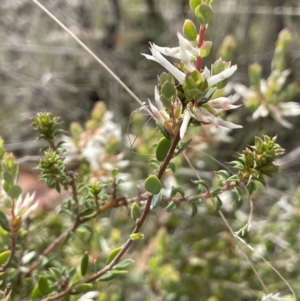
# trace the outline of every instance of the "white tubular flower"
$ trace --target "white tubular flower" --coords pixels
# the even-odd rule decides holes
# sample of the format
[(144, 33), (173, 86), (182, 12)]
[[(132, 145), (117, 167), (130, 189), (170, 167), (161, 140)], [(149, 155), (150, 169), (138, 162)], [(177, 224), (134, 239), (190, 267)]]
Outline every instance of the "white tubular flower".
[(292, 124), (287, 121), (282, 117), (283, 115), (281, 111), (275, 106), (273, 105), (269, 105), (268, 108), (270, 114), (278, 123), (287, 128), (291, 129), (293, 126)]
[(97, 291), (91, 291), (89, 292), (88, 292), (81, 296), (77, 301), (94, 301), (94, 298), (98, 297), (100, 293)]
[(165, 121), (167, 121), (169, 120), (169, 116), (164, 107), (163, 104), (160, 99), (159, 92), (157, 86), (155, 86), (154, 93), (155, 101), (157, 105), (158, 109), (153, 105), (149, 99), (148, 100), (149, 106), (154, 116), (161, 125), (164, 126)]
[(181, 61), (183, 64), (186, 70), (189, 70), (187, 71), (191, 72), (195, 70), (195, 66), (191, 63), (190, 58), (185, 47), (185, 45), (184, 40), (185, 40), (181, 34), (178, 34), (179, 41), (180, 47), (180, 57)]
[(161, 125), (164, 125), (164, 119), (158, 109), (153, 105), (149, 99), (148, 100), (149, 106), (154, 116)]
[(217, 112), (219, 113), (223, 111), (228, 110), (235, 109), (241, 106), (241, 104), (239, 105), (233, 105), (234, 99), (231, 97), (218, 97), (220, 98), (213, 99), (207, 102), (211, 107), (217, 110), (219, 109), (221, 111)]
[(151, 44), (151, 46), (150, 50), (152, 54), (152, 57), (151, 55), (143, 54), (147, 59), (152, 60), (158, 63), (164, 67), (167, 70), (178, 80), (180, 84), (184, 84), (185, 74), (179, 70), (166, 59), (163, 57), (157, 48), (158, 47), (154, 44)]
[(187, 130), (189, 122), (192, 116), (191, 115), (189, 111), (187, 110), (185, 110), (182, 123), (180, 129), (180, 138), (181, 140), (184, 136)]
[[(234, 65), (226, 69), (218, 74), (214, 75), (211, 75), (211, 72), (206, 68), (202, 74), (203, 74), (206, 79), (208, 83), (208, 86), (213, 86), (218, 83), (230, 77), (237, 69), (237, 65)], [(209, 75), (208, 73), (209, 71)]]
[(14, 211), (14, 215), (17, 216), (22, 216), (23, 221), (24, 220), (28, 217), (34, 212), (38, 209), (39, 205), (39, 200), (36, 201), (34, 198), (35, 198), (35, 193), (31, 194), (31, 196), (28, 192), (24, 198), (20, 195), (15, 204)]
[(266, 106), (262, 104), (263, 105), (260, 105), (254, 113), (253, 112), (252, 118), (255, 120), (259, 118), (260, 117), (264, 117), (268, 116), (269, 112), (269, 111)]
[(278, 106), (279, 110), (281, 111), (283, 116), (296, 116), (300, 115), (300, 105), (298, 103), (294, 102), (287, 102), (285, 103), (279, 103)]
[(156, 85), (154, 91), (155, 101), (156, 103), (158, 108), (160, 111), (164, 111), (165, 112), (164, 106), (163, 105), (160, 99), (159, 92), (157, 87)]
[(263, 296), (264, 297), (260, 300), (263, 301), (280, 301), (281, 299), (279, 295), (279, 293), (275, 294), (270, 294)]
[(216, 118), (217, 120), (217, 125), (224, 127), (228, 129), (239, 129), (244, 127), (242, 125), (238, 125), (228, 121), (222, 120), (224, 119)]
[(247, 99), (256, 97), (256, 93), (253, 91), (249, 89), (245, 86), (241, 84), (236, 84), (234, 85), (234, 89), (241, 97), (242, 95), (242, 97)]

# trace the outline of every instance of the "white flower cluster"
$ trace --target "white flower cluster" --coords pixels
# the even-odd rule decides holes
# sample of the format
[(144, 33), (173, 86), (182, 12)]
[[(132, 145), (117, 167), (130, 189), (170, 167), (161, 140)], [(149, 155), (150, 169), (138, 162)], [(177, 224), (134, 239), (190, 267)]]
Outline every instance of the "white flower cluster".
[(263, 296), (264, 297), (260, 300), (263, 301), (280, 301), (281, 299), (279, 295), (279, 293), (275, 294), (270, 294)]
[(284, 98), (282, 101), (274, 101), (273, 90), (278, 94), (282, 89), (291, 70), (286, 70), (282, 72), (277, 71), (279, 70), (274, 70), (268, 79), (269, 80), (261, 79), (260, 84), (259, 91), (253, 90), (255, 89), (248, 88), (241, 84), (235, 84), (234, 88), (236, 91), (245, 101), (254, 99), (258, 99), (260, 103), (256, 110), (254, 112), (252, 117), (255, 121), (259, 118), (264, 118), (269, 115), (273, 117), (278, 123), (287, 128), (292, 128), (292, 124), (287, 121), (284, 117), (289, 116), (296, 116), (300, 115), (300, 105), (295, 102), (284, 102)]
[(122, 139), (122, 136), (120, 126), (112, 121), (113, 113), (109, 111), (106, 111), (101, 118), (101, 124), (94, 129), (87, 129), (80, 134), (78, 141), (76, 141), (72, 138), (66, 136), (62, 137), (65, 142), (63, 146), (66, 150), (65, 157), (66, 163), (72, 162), (73, 160), (84, 159), (88, 162), (92, 172), (106, 171), (110, 171), (117, 167), (123, 167), (128, 161), (120, 161), (123, 157), (123, 153), (112, 156), (107, 153), (107, 147), (111, 140), (118, 142)]
[[(152, 43), (150, 50), (152, 55), (143, 54), (147, 59), (155, 61), (161, 65), (174, 76), (180, 84), (184, 86), (186, 77), (186, 73), (178, 69), (165, 58), (162, 54), (175, 58), (180, 60), (186, 71), (188, 73), (192, 72), (196, 70), (195, 62), (197, 57), (201, 56), (202, 47), (203, 48), (207, 47), (210, 42), (204, 42), (200, 48), (195, 45), (195, 43), (184, 38), (181, 33), (178, 33), (179, 47), (170, 48), (166, 47), (160, 47)], [(184, 111), (181, 117), (182, 121), (180, 129), (180, 138), (182, 139), (187, 129), (191, 119), (195, 120), (199, 123), (204, 124), (212, 124), (215, 126), (222, 126), (231, 129), (241, 128), (242, 126), (234, 124), (217, 117), (223, 111), (237, 108), (238, 106), (232, 104), (233, 100), (232, 98), (220, 97), (215, 99), (207, 101), (205, 104), (198, 106), (193, 105), (190, 103)], [(220, 58), (216, 63), (221, 63), (225, 67), (219, 72), (214, 72), (213, 69), (214, 65), (213, 64), (210, 71), (206, 66), (201, 74), (202, 78), (207, 81), (208, 89), (225, 80), (229, 77), (236, 71), (237, 67), (236, 65), (230, 66), (230, 63), (225, 63)], [(161, 101), (157, 89), (155, 87), (155, 101), (157, 105), (157, 109), (149, 100), (149, 106), (158, 122), (164, 127), (166, 122), (169, 122), (170, 118)], [(177, 101), (175, 106), (179, 106), (178, 101)]]
[[(8, 206), (13, 209), (13, 212), (11, 212), (7, 215), (10, 220), (12, 214), (15, 216), (21, 216), (23, 221), (24, 220), (37, 210), (40, 204), (40, 201), (35, 199), (35, 193), (30, 194), (28, 193), (24, 196), (20, 195), (17, 200), (12, 200), (6, 193), (3, 188), (3, 181), (4, 180), (0, 181), (0, 199), (1, 203), (9, 203), (7, 202), (11, 203), (7, 206), (3, 205), (3, 208), (8, 207)], [(15, 203), (12, 206), (12, 201)]]

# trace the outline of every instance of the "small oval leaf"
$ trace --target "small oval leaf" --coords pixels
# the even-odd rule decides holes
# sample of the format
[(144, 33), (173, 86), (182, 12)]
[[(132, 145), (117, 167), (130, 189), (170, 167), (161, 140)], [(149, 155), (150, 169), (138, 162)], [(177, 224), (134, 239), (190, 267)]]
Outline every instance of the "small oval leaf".
[(197, 18), (202, 25), (204, 25), (208, 24), (212, 20), (213, 14), (212, 10), (210, 6), (204, 3), (203, 3), (198, 6), (197, 6), (195, 10), (195, 14)]
[(168, 153), (172, 143), (169, 139), (165, 138), (162, 138), (159, 142), (156, 149), (156, 156), (158, 161), (164, 161)]
[(130, 259), (126, 259), (120, 262), (116, 265), (115, 264), (114, 269), (121, 270), (123, 270), (129, 267), (134, 261), (135, 260)]
[(7, 250), (1, 253), (0, 254), (0, 266), (7, 262), (8, 258), (10, 257), (11, 251), (12, 250)]
[(106, 263), (107, 265), (111, 263), (113, 259), (117, 256), (117, 254), (121, 251), (122, 247), (119, 247), (111, 251), (106, 260)]
[(20, 186), (16, 185), (13, 186), (9, 189), (8, 194), (11, 198), (15, 199), (19, 199), (17, 198), (22, 194), (22, 190)]
[(70, 293), (71, 295), (75, 295), (88, 292), (89, 291), (93, 289), (93, 285), (90, 283), (83, 283), (81, 284), (80, 284), (73, 289)]
[(181, 144), (180, 145), (180, 146), (176, 152), (174, 156), (174, 157), (179, 155), (181, 153), (189, 146), (192, 141), (192, 139), (189, 139), (188, 141)]
[(116, 277), (116, 274), (110, 273), (109, 272), (105, 274), (98, 278), (99, 281), (107, 281), (111, 280)]
[(46, 295), (50, 293), (51, 291), (51, 289), (48, 282), (47, 278), (44, 276), (40, 276), (39, 279), (38, 285), (40, 292)]
[(160, 180), (154, 175), (150, 175), (144, 182), (145, 188), (148, 192), (154, 194), (158, 194), (160, 191), (162, 187)]
[(153, 209), (157, 207), (159, 205), (162, 198), (162, 194), (160, 193), (156, 194), (154, 194), (152, 198), (151, 204), (151, 208)]
[(81, 263), (81, 275), (84, 276), (87, 272), (89, 261), (89, 256), (88, 252), (85, 252), (85, 253), (82, 258)]
[(0, 226), (5, 230), (8, 232), (10, 231), (10, 228), (8, 220), (6, 216), (3, 211), (0, 210)]
[(35, 299), (42, 294), (41, 293), (41, 292), (39, 288), (39, 287), (38, 283), (33, 289), (31, 292), (31, 299)]
[(130, 239), (134, 241), (135, 240), (139, 240), (144, 239), (144, 234), (142, 233), (133, 233), (130, 235)]

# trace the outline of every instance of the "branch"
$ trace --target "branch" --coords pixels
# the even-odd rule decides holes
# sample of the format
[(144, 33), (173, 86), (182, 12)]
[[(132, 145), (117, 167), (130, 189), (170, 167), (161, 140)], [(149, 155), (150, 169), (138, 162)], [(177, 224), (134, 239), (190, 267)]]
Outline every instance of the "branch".
[(1, 272), (5, 271), (6, 270), (13, 259), (15, 254), (17, 241), (17, 232), (13, 232), (12, 234), (11, 232), (11, 246), (10, 250), (11, 252), (9, 257), (7, 261), (1, 266), (0, 271)]
[[(93, 281), (97, 279), (104, 274), (112, 269), (119, 261), (126, 252), (127, 252), (133, 241), (130, 237), (129, 237), (122, 247), (120, 251), (114, 259), (107, 265), (102, 269), (91, 276), (77, 283), (77, 285), (83, 283), (88, 283)], [(180, 140), (179, 133), (174, 140), (165, 159), (161, 165), (157, 177), (161, 179), (168, 165), (173, 157), (176, 147)], [(142, 214), (140, 218), (137, 222), (135, 227), (131, 234), (138, 233), (143, 225), (145, 221), (151, 210), (151, 203), (153, 196), (152, 194), (148, 194), (146, 204)], [(56, 295), (46, 298), (40, 301), (50, 301), (57, 300), (69, 294), (76, 287), (74, 285), (61, 292)]]

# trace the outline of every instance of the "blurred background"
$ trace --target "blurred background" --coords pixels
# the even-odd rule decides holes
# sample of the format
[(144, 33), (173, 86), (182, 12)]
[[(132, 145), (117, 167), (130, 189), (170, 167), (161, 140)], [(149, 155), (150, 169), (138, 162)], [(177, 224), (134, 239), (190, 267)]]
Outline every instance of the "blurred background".
[[(139, 106), (106, 71), (51, 19), (30, 0), (0, 0), (0, 134), (4, 139), (7, 151), (11, 151), (18, 157), (36, 160), (41, 144), (34, 142), (37, 133), (30, 129), (30, 118), (38, 111), (50, 111), (62, 118), (66, 130), (72, 121), (83, 123), (87, 120), (95, 103), (101, 99), (113, 113), (125, 132), (132, 112)], [(149, 222), (152, 226), (147, 232), (153, 236), (142, 253), (135, 254), (138, 263), (129, 277), (113, 286), (108, 286), (101, 300), (210, 300), (258, 300), (261, 287), (249, 263), (235, 246), (235, 242), (220, 219), (209, 206), (198, 216), (189, 220), (186, 212), (164, 213), (152, 217)], [(153, 88), (157, 80), (156, 76), (164, 70), (158, 65), (145, 59), (140, 53), (149, 53), (149, 40), (159, 45), (172, 47), (178, 44), (175, 32), (180, 31), (185, 18), (195, 19), (190, 12), (187, 0), (64, 0), (42, 0), (43, 4), (98, 55), (143, 101), (153, 97)], [(206, 39), (213, 42), (212, 52), (204, 62), (208, 66), (219, 57), (219, 47), (226, 36), (233, 35), (236, 44), (232, 58), (232, 64), (238, 64), (238, 71), (233, 75), (232, 81), (249, 86), (248, 66), (256, 61), (263, 66), (263, 77), (269, 77), (275, 44), (279, 33), (283, 28), (288, 28), (293, 36), (286, 58), (286, 67), (293, 70), (288, 80), (300, 84), (300, 0), (215, 0), (213, 4), (214, 18), (208, 29)], [(300, 118), (292, 118), (293, 130), (288, 130), (274, 123), (267, 123), (266, 130), (269, 135), (278, 135), (278, 142), (289, 152), (297, 150), (291, 155), (292, 163), (284, 164), (290, 159), (282, 160), (283, 172), (277, 177), (268, 191), (263, 190), (256, 199), (254, 232), (248, 238), (283, 274), (295, 288), (300, 299), (299, 279), (300, 275), (299, 211), (300, 197), (298, 167), (300, 155), (297, 149), (300, 145)], [(220, 144), (214, 151), (215, 156), (222, 161), (231, 160), (233, 153), (251, 142), (257, 127), (245, 107), (238, 110), (246, 131), (232, 133), (233, 140), (231, 144)], [(263, 278), (273, 293), (290, 294), (283, 281), (268, 267), (252, 254), (250, 259), (257, 264)], [(240, 220), (236, 220), (236, 207), (227, 210), (227, 216), (237, 228), (243, 225), (250, 208), (247, 204), (238, 213)], [(126, 214), (109, 231), (110, 240), (117, 245), (124, 240), (118, 227), (126, 220)], [(28, 184), (32, 172), (27, 170), (21, 174), (30, 191), (35, 184)], [(293, 100), (299, 102), (299, 95)]]
[[(33, 143), (23, 143), (33, 139), (33, 133), (28, 127), (29, 119), (36, 111), (49, 110), (64, 118), (66, 128), (69, 121), (85, 121), (95, 101), (102, 100), (126, 125), (130, 114), (137, 106), (133, 99), (65, 32), (61, 28), (30, 0), (2, 0), (0, 4), (0, 81), (0, 134), (10, 146), (7, 147), (21, 155), (35, 153)], [(61, 1), (51, 0), (42, 2), (57, 18), (61, 20), (81, 39), (144, 101), (153, 96), (153, 86), (156, 82), (156, 75), (162, 71), (161, 67), (144, 59), (139, 53), (148, 53), (149, 41), (153, 41), (158, 45), (170, 47), (177, 44), (176, 32), (180, 31), (185, 18), (193, 18), (190, 12), (187, 0), (170, 1), (140, 0), (87, 1), (79, 0)], [(237, 47), (232, 58), (232, 63), (239, 65), (233, 81), (248, 84), (248, 65), (256, 61), (263, 65), (264, 76), (269, 74), (275, 43), (279, 33), (283, 28), (288, 27), (292, 34), (293, 39), (288, 55), (288, 67), (292, 67), (293, 72), (289, 79), (299, 81), (300, 8), (298, 0), (215, 0), (213, 6), (215, 15), (208, 31), (206, 39), (213, 41), (212, 52), (204, 62), (207, 66), (218, 58), (218, 49), (224, 38), (229, 34), (234, 37)], [(291, 133), (293, 139), (285, 138), (288, 142), (287, 148), (297, 147), (296, 131)]]

